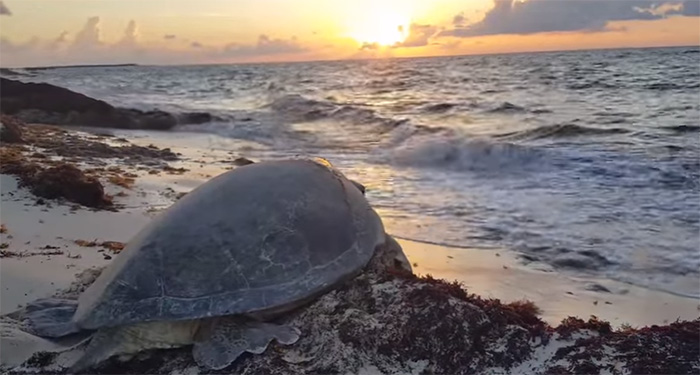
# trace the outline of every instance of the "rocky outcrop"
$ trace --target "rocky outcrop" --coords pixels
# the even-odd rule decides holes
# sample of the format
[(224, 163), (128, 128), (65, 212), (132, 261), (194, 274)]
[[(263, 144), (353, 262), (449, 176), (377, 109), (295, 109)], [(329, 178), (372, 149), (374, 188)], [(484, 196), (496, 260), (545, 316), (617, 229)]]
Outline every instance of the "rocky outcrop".
[(107, 103), (64, 88), (45, 83), (27, 83), (0, 77), (0, 112), (13, 115), (29, 123), (39, 123), (55, 125), (70, 125), (132, 129), (167, 130), (179, 124), (202, 123), (212, 121), (213, 117), (207, 113), (184, 113), (177, 116), (163, 111), (143, 111), (134, 109), (118, 108)]

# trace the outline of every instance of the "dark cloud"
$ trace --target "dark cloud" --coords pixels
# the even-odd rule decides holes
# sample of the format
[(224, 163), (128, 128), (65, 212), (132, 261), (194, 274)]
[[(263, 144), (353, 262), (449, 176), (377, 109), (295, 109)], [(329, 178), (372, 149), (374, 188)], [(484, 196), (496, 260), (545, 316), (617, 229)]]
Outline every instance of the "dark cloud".
[(201, 48), (204, 46), (200, 43), (195, 41), (190, 44), (191, 48)]
[(685, 16), (700, 16), (700, 1), (696, 0), (688, 0), (690, 1), (685, 1), (683, 4), (682, 10), (682, 14)]
[(466, 23), (467, 20), (463, 12), (461, 12), (453, 17), (453, 25), (456, 27), (463, 27)]
[(470, 37), (501, 34), (531, 34), (543, 32), (570, 31), (604, 31), (609, 22), (614, 21), (637, 20), (651, 20), (663, 18), (664, 14), (658, 14), (653, 10), (668, 1), (638, 0), (528, 0), (523, 2), (518, 0), (494, 0), (494, 7), (488, 11), (482, 21), (466, 26), (458, 26), (450, 30), (442, 31), (441, 36)]
[(12, 15), (12, 14), (9, 8), (5, 5), (3, 1), (0, 1), (0, 15), (5, 15), (9, 16)]
[(409, 34), (407, 38), (404, 42), (398, 44), (394, 47), (419, 47), (428, 45), (431, 37), (435, 36), (438, 30), (436, 26), (429, 25), (411, 24), (409, 30)]
[(162, 37), (166, 40), (171, 40), (176, 39), (176, 35), (172, 34), (167, 34)]

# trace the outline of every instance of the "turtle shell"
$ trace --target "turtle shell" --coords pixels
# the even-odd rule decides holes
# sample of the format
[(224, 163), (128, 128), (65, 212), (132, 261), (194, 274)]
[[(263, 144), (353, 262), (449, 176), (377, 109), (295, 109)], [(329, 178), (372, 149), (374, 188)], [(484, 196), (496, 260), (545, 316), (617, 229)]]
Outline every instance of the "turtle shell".
[(179, 320), (280, 310), (328, 290), (361, 271), (373, 255), (376, 247), (384, 241), (384, 230), (380, 219), (359, 190), (337, 170), (310, 160), (284, 160), (247, 165), (217, 176), (188, 194), (155, 219), (133, 238), (127, 246), (94, 283), (80, 296), (79, 305), (73, 320), (82, 328), (89, 329), (150, 321)]

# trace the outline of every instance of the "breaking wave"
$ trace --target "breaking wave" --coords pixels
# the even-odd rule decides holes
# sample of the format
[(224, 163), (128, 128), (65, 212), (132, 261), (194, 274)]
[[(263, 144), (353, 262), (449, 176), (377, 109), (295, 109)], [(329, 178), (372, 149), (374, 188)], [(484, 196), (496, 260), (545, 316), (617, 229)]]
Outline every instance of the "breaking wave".
[(398, 126), (406, 120), (382, 117), (373, 110), (352, 105), (337, 103), (330, 101), (311, 99), (298, 94), (287, 94), (274, 99), (263, 107), (271, 110), (290, 122), (308, 122), (329, 119), (345, 122), (352, 124), (376, 124), (391, 127)]
[(629, 133), (629, 130), (618, 128), (596, 128), (588, 127), (572, 124), (560, 124), (556, 125), (548, 125), (526, 130), (503, 134), (498, 137), (514, 140), (529, 139), (560, 138), (582, 136), (611, 135), (616, 134), (624, 134)]
[(543, 151), (526, 146), (505, 142), (500, 142), (479, 138), (472, 139), (455, 132), (446, 130), (415, 127), (409, 130), (406, 125), (394, 130), (392, 140), (393, 146), (383, 150), (380, 157), (381, 161), (399, 166), (422, 167), (432, 167), (465, 171), (488, 171), (521, 170), (542, 165), (547, 156)]

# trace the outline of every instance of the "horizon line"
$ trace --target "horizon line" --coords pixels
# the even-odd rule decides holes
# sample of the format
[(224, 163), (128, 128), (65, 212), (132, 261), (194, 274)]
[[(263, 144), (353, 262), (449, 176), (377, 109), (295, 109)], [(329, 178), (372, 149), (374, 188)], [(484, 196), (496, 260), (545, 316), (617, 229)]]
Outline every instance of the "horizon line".
[(133, 66), (142, 67), (195, 66), (239, 65), (293, 64), (298, 63), (332, 62), (359, 61), (391, 60), (443, 58), (468, 57), (528, 54), (541, 54), (550, 53), (573, 52), (601, 51), (620, 50), (630, 50), (684, 48), (700, 48), (700, 44), (694, 45), (666, 45), (635, 47), (609, 47), (574, 49), (560, 49), (529, 51), (497, 52), (487, 53), (477, 53), (471, 54), (467, 53), (457, 54), (413, 56), (396, 56), (355, 58), (321, 59), (277, 61), (236, 62), (218, 63), (144, 64), (135, 62), (119, 63), (105, 63), (87, 64), (81, 63), (62, 65), (27, 66), (15, 67), (4, 67), (0, 60), (0, 69), (15, 69), (38, 70), (79, 68), (106, 67), (129, 67)]

